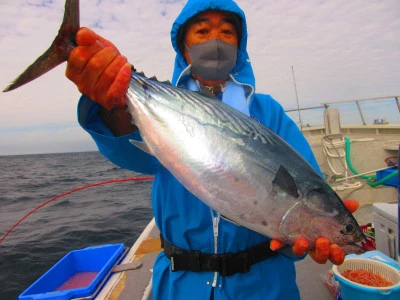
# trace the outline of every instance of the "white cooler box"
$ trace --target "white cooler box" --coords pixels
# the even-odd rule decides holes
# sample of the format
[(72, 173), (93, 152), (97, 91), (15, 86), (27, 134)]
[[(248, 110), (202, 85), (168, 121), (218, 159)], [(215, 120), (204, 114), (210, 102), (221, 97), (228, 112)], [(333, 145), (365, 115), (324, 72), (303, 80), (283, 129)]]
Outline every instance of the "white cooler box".
[(373, 219), (374, 223), (375, 233), (376, 248), (383, 253), (395, 260), (399, 260), (398, 254), (399, 244), (398, 219), (398, 204), (382, 203), (374, 203), (373, 206)]

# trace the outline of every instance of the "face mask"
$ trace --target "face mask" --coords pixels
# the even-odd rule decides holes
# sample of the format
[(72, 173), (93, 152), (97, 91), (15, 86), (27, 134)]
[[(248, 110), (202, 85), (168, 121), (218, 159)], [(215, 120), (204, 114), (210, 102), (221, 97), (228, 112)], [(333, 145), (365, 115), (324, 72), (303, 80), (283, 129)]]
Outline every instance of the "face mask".
[(189, 55), (192, 60), (192, 72), (204, 79), (213, 80), (220, 80), (227, 79), (229, 74), (233, 69), (236, 64), (237, 54), (237, 46), (230, 44), (219, 39), (213, 39), (200, 44), (196, 44), (186, 48), (188, 49)]

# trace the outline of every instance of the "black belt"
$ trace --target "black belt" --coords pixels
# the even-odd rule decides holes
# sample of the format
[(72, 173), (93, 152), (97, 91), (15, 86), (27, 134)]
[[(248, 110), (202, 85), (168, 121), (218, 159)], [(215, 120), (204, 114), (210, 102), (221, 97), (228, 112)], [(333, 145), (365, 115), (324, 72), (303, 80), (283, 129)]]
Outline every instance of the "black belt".
[(223, 276), (229, 276), (238, 273), (244, 273), (249, 272), (250, 266), (269, 258), (279, 255), (279, 253), (270, 249), (270, 242), (268, 241), (258, 244), (242, 251), (236, 253), (214, 254), (204, 253), (194, 250), (191, 251), (182, 249), (169, 243), (161, 235), (161, 246), (164, 250), (165, 255), (171, 260), (172, 271), (183, 271), (183, 270), (196, 272), (207, 271), (218, 272)]

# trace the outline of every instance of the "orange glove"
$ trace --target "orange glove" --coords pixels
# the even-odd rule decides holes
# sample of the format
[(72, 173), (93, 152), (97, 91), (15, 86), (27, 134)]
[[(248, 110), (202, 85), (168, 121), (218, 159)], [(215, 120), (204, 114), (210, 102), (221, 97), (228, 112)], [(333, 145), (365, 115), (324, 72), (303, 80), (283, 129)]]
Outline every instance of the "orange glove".
[(66, 71), (66, 77), (75, 83), (81, 93), (86, 95), (99, 104), (109, 110), (114, 107), (123, 107), (125, 104), (124, 98), (129, 85), (131, 74), (132, 65), (127, 61), (126, 57), (122, 56), (116, 47), (109, 41), (103, 38), (88, 28), (80, 28), (76, 35), (76, 41), (78, 45), (69, 55)]
[[(342, 249), (336, 244), (331, 244), (327, 238), (323, 237), (319, 237), (315, 243), (315, 249), (308, 250), (309, 244), (307, 240), (303, 239), (297, 239), (292, 246), (292, 252), (297, 256), (303, 256), (308, 252), (311, 258), (315, 261), (320, 264), (326, 263), (328, 259), (335, 265), (339, 265), (344, 262), (345, 255)], [(359, 208), (359, 203), (355, 200), (346, 200), (342, 202), (350, 212), (353, 213)], [(283, 246), (282, 242), (275, 240), (271, 240), (271, 249), (276, 250)]]

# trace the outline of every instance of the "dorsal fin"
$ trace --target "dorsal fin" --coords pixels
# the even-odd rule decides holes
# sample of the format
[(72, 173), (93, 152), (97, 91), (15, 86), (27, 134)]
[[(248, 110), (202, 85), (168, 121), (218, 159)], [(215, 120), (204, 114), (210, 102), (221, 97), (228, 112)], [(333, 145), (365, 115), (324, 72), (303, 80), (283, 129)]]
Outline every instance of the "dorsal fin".
[(150, 80), (152, 81), (156, 81), (162, 83), (170, 85), (172, 85), (172, 83), (168, 80), (162, 81), (158, 80), (156, 76), (146, 77), (147, 76), (143, 73), (145, 72), (139, 71), (141, 72), (136, 72), (136, 70), (133, 70), (135, 73), (141, 76), (145, 77)]
[(286, 168), (285, 168), (281, 165), (279, 168), (273, 181), (273, 185), (278, 187), (290, 195), (296, 198), (299, 196), (298, 191), (298, 189), (293, 177), (292, 176), (287, 170)]
[(172, 85), (170, 81), (168, 80), (162, 81), (158, 80), (156, 76), (153, 76), (149, 78), (150, 80), (155, 81), (166, 84), (171, 85)]

